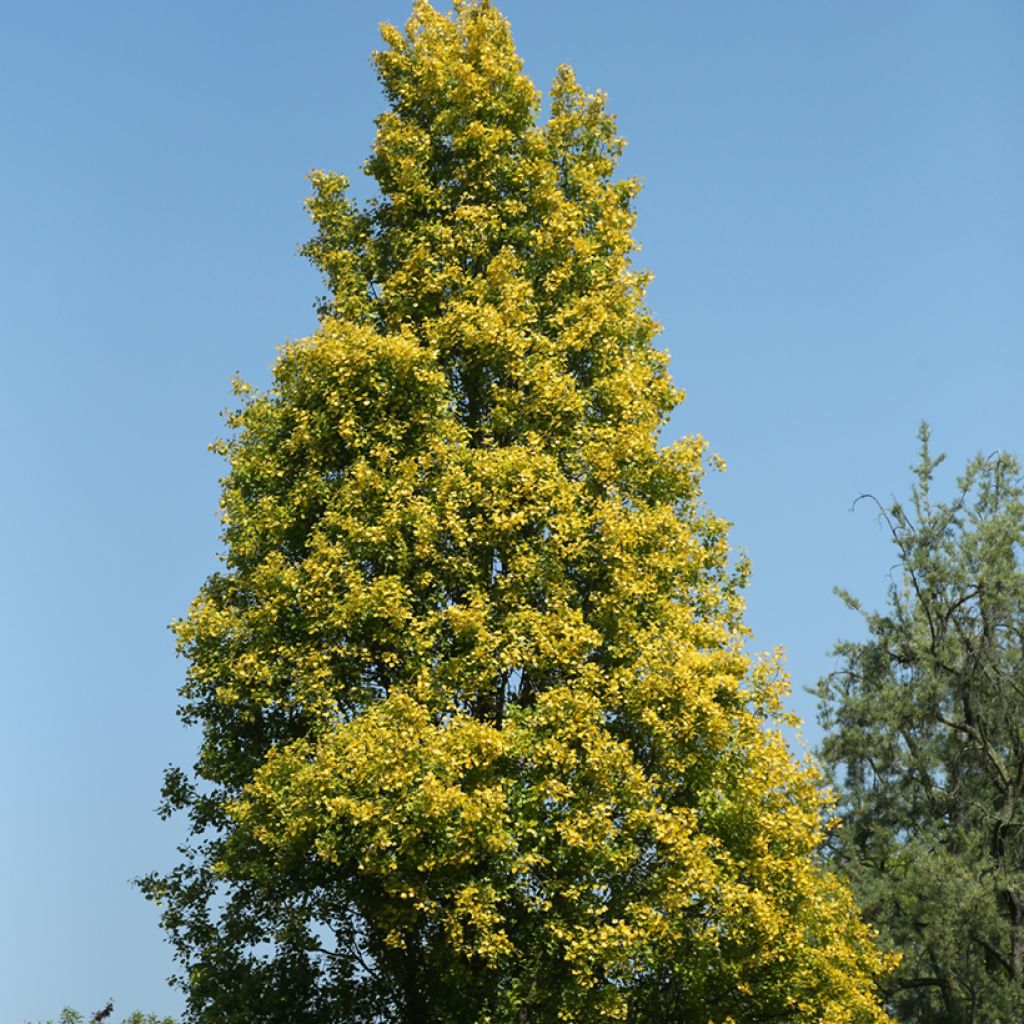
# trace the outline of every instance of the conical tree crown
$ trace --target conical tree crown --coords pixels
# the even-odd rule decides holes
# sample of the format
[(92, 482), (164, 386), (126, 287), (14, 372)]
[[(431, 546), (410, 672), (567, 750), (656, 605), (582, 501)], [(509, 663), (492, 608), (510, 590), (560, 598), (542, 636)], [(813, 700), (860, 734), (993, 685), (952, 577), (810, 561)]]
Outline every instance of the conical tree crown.
[(792, 761), (777, 730), (782, 682), (772, 664), (753, 665), (743, 651), (740, 590), (745, 570), (730, 571), (725, 526), (700, 501), (704, 445), (698, 437), (663, 447), (657, 434), (678, 402), (643, 299), (647, 276), (632, 266), (635, 181), (612, 179), (622, 146), (601, 95), (584, 93), (567, 67), (558, 71), (545, 124), (503, 18), (489, 3), (461, 0), (450, 17), (419, 1), (404, 33), (387, 26), (376, 63), (389, 103), (366, 169), (380, 188), (375, 201), (353, 204), (344, 177), (317, 172), (309, 205), (318, 233), (304, 249), (329, 282), (318, 333), (282, 351), (271, 392), (247, 396), (221, 449), (231, 465), (224, 481), (225, 570), (208, 581), (177, 633), (190, 666), (182, 714), (204, 727), (196, 780), (168, 775), (169, 807), (189, 807), (200, 843), (180, 872), (146, 885), (166, 901), (196, 1020), (241, 1020), (255, 1006), (288, 1006), (258, 1020), (451, 1022), (880, 1021), (869, 979), (881, 966), (844, 890), (813, 863), (823, 815), (814, 773)]

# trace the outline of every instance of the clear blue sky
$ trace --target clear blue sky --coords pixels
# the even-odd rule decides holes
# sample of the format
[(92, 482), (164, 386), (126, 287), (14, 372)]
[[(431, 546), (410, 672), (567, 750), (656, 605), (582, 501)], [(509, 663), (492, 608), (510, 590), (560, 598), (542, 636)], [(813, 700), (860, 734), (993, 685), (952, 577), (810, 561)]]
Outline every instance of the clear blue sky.
[[(0, 9), (0, 314), (5, 392), (0, 408), (3, 692), (0, 813), (0, 1021), (55, 1015), (64, 1003), (177, 1012), (181, 1000), (163, 985), (172, 965), (151, 908), (127, 886), (130, 876), (170, 864), (180, 828), (153, 815), (163, 765), (188, 758), (193, 743), (173, 715), (182, 670), (166, 628), (216, 565), (218, 460), (208, 453), (234, 370), (262, 384), (278, 343), (310, 332), (319, 280), (294, 249), (310, 233), (301, 206), (309, 168), (354, 172), (367, 153), (381, 100), (368, 60), (379, 20), (405, 20), (408, 0), (148, 3), (11, 0)], [(585, 84), (606, 89), (630, 145), (623, 170), (644, 177), (638, 232), (656, 279), (650, 294), (678, 382), (690, 392), (672, 431), (704, 433), (730, 469), (707, 484), (712, 506), (735, 522), (733, 537), (754, 559), (748, 611), (758, 645), (788, 647), (798, 710), (813, 721), (813, 702), (801, 691), (831, 666), (827, 651), (839, 635), (858, 635), (859, 623), (830, 593), (837, 582), (877, 603), (893, 560), (870, 510), (848, 511), (859, 492), (903, 493), (922, 416), (955, 466), (979, 448), (1024, 451), (1021, 409), (1024, 348), (1024, 6), (1017, 0), (774, 0), (647, 2), (505, 0), (529, 74), (544, 85), (560, 60), (573, 63)]]

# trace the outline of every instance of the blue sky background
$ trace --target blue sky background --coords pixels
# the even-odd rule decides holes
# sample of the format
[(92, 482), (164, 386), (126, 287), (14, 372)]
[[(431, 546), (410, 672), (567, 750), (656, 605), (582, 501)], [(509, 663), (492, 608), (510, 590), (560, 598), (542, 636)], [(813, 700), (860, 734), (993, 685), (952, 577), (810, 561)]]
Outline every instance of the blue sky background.
[[(163, 984), (172, 966), (152, 909), (126, 883), (131, 876), (171, 864), (181, 829), (154, 816), (163, 765), (188, 760), (193, 742), (173, 714), (182, 671), (166, 628), (216, 565), (218, 460), (208, 453), (234, 372), (264, 384), (278, 343), (310, 332), (319, 280), (294, 250), (310, 233), (301, 204), (313, 166), (357, 174), (382, 103), (368, 60), (379, 20), (404, 21), (408, 0), (132, 3), (11, 0), (0, 7), (0, 317), (4, 395), (0, 403), (2, 715), (0, 719), (0, 1021), (54, 1016), (62, 1005), (177, 1012), (182, 1001)], [(833, 665), (827, 653), (837, 637), (859, 635), (859, 623), (830, 592), (839, 583), (877, 605), (893, 559), (872, 511), (850, 504), (865, 489), (884, 497), (906, 491), (918, 420), (926, 416), (954, 471), (976, 449), (1024, 451), (1020, 394), (1024, 366), (1024, 5), (1017, 1), (739, 0), (723, 3), (505, 0), (528, 73), (543, 86), (559, 61), (572, 62), (586, 86), (605, 88), (630, 145), (622, 169), (647, 181), (639, 203), (642, 261), (657, 274), (649, 296), (688, 399), (672, 423), (673, 434), (702, 432), (730, 466), (707, 484), (711, 507), (735, 522), (733, 538), (754, 560), (748, 614), (759, 647), (787, 646), (797, 708), (815, 739), (813, 702), (802, 690)]]

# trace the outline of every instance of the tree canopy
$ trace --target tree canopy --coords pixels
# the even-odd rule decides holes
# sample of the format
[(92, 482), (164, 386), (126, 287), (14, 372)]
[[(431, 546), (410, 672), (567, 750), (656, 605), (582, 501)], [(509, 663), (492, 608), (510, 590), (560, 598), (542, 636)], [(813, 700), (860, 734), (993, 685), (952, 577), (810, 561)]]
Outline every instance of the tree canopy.
[[(113, 1012), (113, 1005), (112, 1000), (103, 1008), (90, 1015), (85, 1014), (70, 1007), (65, 1007), (60, 1014), (56, 1024), (91, 1024), (95, 1022), (109, 1021)], [(154, 1014), (146, 1014), (139, 1011), (134, 1011), (122, 1020), (122, 1024), (177, 1024), (171, 1017), (159, 1017)], [(55, 1024), (51, 1019), (44, 1024)]]
[[(936, 501), (932, 483), (943, 456), (932, 456), (925, 426), (910, 501), (879, 508), (894, 544), (897, 562), (885, 610), (864, 612), (868, 639), (838, 645), (839, 669), (819, 684), (825, 739), (821, 751), (841, 794), (839, 811), (845, 822), (832, 839), (834, 858), (850, 877), (867, 917), (878, 926), (885, 942), (903, 954), (902, 964), (887, 984), (887, 995), (898, 1019), (913, 1024), (1005, 1024), (1024, 1015), (1024, 576), (1020, 560), (1024, 535), (1024, 482), (1017, 459), (1003, 453), (973, 459), (957, 482), (952, 501)], [(850, 607), (863, 610), (852, 596), (843, 594)]]
[(304, 250), (328, 281), (317, 332), (281, 350), (270, 390), (258, 394), (241, 382), (223, 454), (224, 569), (208, 579), (176, 633), (189, 665), (180, 714), (203, 732), (195, 769), (167, 773), (164, 812), (186, 811), (192, 831), (177, 869), (142, 881), (175, 945), (191, 1021), (507, 1024), (557, 1022), (883, 1022), (872, 981), (884, 965), (844, 886), (818, 863), (824, 810), (815, 770), (792, 758), (779, 731), (786, 681), (774, 661), (746, 655), (741, 593), (747, 566), (730, 562), (726, 523), (704, 507), (700, 486), (707, 459), (701, 437), (663, 445), (658, 434), (683, 395), (672, 385), (643, 296), (649, 276), (632, 265), (635, 180), (614, 177), (622, 145), (602, 94), (584, 92), (568, 66), (558, 69), (543, 123), (539, 93), (524, 75), (506, 22), (490, 3), (460, 0), (450, 16), (418, 1), (404, 32), (386, 25), (375, 64), (388, 101), (366, 169), (380, 191), (363, 205), (350, 200), (344, 176), (315, 172), (309, 208), (317, 233)]

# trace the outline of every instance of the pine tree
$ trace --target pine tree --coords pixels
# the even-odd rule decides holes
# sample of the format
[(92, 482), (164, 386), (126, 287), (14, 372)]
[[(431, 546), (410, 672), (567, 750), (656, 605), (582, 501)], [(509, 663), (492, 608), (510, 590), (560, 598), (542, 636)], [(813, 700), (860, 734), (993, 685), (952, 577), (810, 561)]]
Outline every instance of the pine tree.
[(613, 177), (622, 144), (601, 94), (584, 93), (568, 67), (558, 69), (545, 124), (503, 18), (484, 0), (460, 0), (449, 17), (418, 1), (404, 32), (388, 26), (375, 63), (388, 100), (366, 168), (380, 190), (373, 202), (354, 204), (342, 176), (316, 172), (309, 208), (318, 232), (304, 250), (329, 282), (317, 333), (282, 350), (269, 392), (242, 394), (223, 453), (224, 570), (209, 579), (176, 633), (190, 663), (181, 712), (204, 736), (195, 772), (167, 774), (164, 811), (187, 810), (193, 837), (177, 870), (144, 881), (175, 943), (192, 1021), (504, 1024), (613, 1021), (882, 1022), (871, 981), (882, 965), (845, 889), (815, 862), (823, 821), (817, 775), (791, 758), (779, 731), (784, 680), (771, 660), (754, 663), (744, 652), (741, 591), (746, 567), (731, 568), (726, 526), (700, 500), (706, 448), (700, 437), (662, 446), (658, 434), (679, 400), (643, 299), (648, 275), (632, 267), (635, 181)]
[(971, 459), (948, 502), (935, 499), (935, 473), (943, 458), (930, 454), (928, 429), (923, 424), (911, 500), (879, 508), (895, 548), (897, 563), (885, 610), (873, 613), (843, 592), (847, 604), (863, 613), (869, 631), (865, 640), (838, 644), (839, 667), (819, 684), (825, 738), (821, 755), (836, 779), (844, 825), (831, 839), (833, 857), (851, 879), (866, 914), (903, 960), (884, 988), (896, 1018), (909, 1024), (1004, 1024), (1024, 1018), (1024, 758), (1024, 480), (1018, 460), (1004, 453)]

